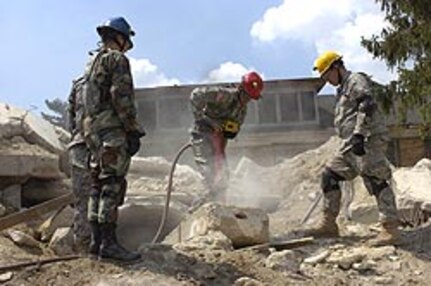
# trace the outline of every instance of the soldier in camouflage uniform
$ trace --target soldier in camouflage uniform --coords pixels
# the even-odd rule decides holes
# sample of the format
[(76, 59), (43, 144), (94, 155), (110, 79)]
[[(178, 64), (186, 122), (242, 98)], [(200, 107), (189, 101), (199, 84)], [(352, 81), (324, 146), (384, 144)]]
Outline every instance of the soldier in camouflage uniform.
[(90, 173), (88, 166), (89, 158), (89, 151), (85, 143), (82, 133), (82, 119), (83, 115), (82, 100), (82, 88), (83, 78), (81, 77), (73, 82), (73, 86), (68, 99), (68, 123), (69, 131), (72, 137), (68, 147), (71, 170), (72, 189), (75, 196), (74, 215), (73, 225), (74, 241), (74, 245), (77, 251), (82, 252), (87, 252), (90, 241), (90, 228), (87, 218), (88, 202), (91, 184)]
[(191, 105), (194, 117), (194, 126), (191, 131), (193, 149), (195, 160), (210, 192), (194, 203), (194, 208), (204, 202), (207, 198), (215, 200), (224, 200), (225, 192), (227, 188), (229, 178), (229, 174), (226, 162), (225, 150), (228, 139), (233, 139), (238, 134), (246, 116), (247, 108), (247, 104), (250, 99), (259, 100), (263, 86), (263, 82), (260, 76), (255, 72), (251, 72), (244, 75), (240, 86), (220, 86), (200, 87), (193, 90), (190, 97)]
[(372, 81), (368, 76), (362, 73), (354, 73), (345, 69), (341, 56), (335, 52), (330, 51), (323, 54), (315, 61), (315, 68), (320, 74), (322, 79), (334, 86), (338, 86), (336, 98), (335, 118), (334, 123), (337, 135), (344, 140), (344, 144), (327, 164), (322, 176), (321, 186), (324, 196), (323, 219), (317, 227), (307, 230), (307, 234), (319, 237), (339, 236), (339, 232), (336, 220), (340, 210), (341, 192), (339, 182), (353, 179), (359, 175), (363, 180), (366, 187), (370, 194), (375, 196), (379, 211), (379, 219), (382, 225), (382, 230), (376, 238), (369, 241), (369, 244), (375, 246), (396, 243), (399, 237), (397, 211), (394, 193), (389, 184), (391, 177), (391, 170), (385, 152), (389, 138), (384, 119), (373, 97)]
[(89, 253), (102, 258), (108, 258), (123, 261), (132, 261), (140, 258), (140, 254), (130, 252), (118, 244), (116, 236), (116, 225), (118, 213), (118, 208), (123, 202), (127, 186), (126, 177), (132, 156), (137, 153), (140, 147), (140, 138), (145, 134), (137, 121), (137, 113), (134, 101), (134, 91), (129, 62), (124, 53), (133, 47), (131, 38), (134, 34), (130, 26), (124, 18), (120, 17), (111, 19), (96, 29), (101, 38), (103, 45), (91, 59), (83, 91), (84, 113), (83, 127), (85, 141), (90, 150), (91, 156), (90, 164), (92, 181), (88, 210), (88, 218), (91, 227), (92, 237)]

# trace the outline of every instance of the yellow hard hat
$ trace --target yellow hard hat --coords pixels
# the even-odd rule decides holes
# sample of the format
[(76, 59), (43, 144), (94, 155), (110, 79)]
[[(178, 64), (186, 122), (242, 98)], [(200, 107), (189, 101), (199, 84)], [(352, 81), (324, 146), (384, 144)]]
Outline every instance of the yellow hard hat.
[(314, 70), (316, 70), (322, 75), (329, 69), (334, 62), (342, 58), (342, 56), (336, 52), (334, 51), (327, 51), (323, 53), (315, 60), (314, 65)]

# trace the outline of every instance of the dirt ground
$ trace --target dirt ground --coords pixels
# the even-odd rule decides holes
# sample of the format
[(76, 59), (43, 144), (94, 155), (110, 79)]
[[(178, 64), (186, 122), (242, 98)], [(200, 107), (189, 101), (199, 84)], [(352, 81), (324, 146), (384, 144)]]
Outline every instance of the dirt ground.
[[(348, 223), (343, 225), (343, 237), (336, 239), (319, 240), (307, 246), (299, 247), (293, 250), (299, 266), (298, 270), (275, 271), (265, 266), (265, 261), (272, 249), (251, 250), (247, 249), (239, 249), (231, 252), (217, 251), (189, 251), (185, 253), (174, 249), (169, 245), (148, 245), (141, 248), (142, 260), (130, 265), (124, 265), (107, 261), (97, 261), (87, 258), (30, 267), (0, 273), (0, 284), (5, 285), (198, 285), (233, 285), (238, 278), (245, 277), (253, 278), (266, 285), (328, 285), (429, 285), (431, 273), (427, 271), (431, 264), (431, 224), (412, 230), (404, 229), (403, 234), (404, 244), (394, 249), (390, 255), (374, 258), (375, 263), (367, 269), (344, 268), (339, 265), (327, 262), (312, 264), (303, 263), (304, 259), (325, 250), (334, 251), (344, 250), (348, 253), (361, 246), (374, 233), (363, 225)], [(4, 237), (0, 237), (1, 265), (49, 257), (49, 251), (42, 247), (42, 252), (29, 248), (20, 248)], [(2, 280), (4, 276), (13, 276), (7, 281)], [(374, 249), (363, 248), (368, 252)]]

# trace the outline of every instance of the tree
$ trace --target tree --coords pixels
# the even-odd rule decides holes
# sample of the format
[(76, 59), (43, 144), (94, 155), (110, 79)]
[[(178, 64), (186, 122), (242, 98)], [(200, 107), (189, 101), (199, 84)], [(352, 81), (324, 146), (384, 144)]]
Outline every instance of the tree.
[(386, 87), (387, 96), (393, 104), (401, 123), (406, 123), (406, 116), (407, 112), (416, 112), (420, 118), (420, 130), (426, 142), (430, 143), (431, 133), (431, 6), (428, 0), (374, 0), (381, 5), (381, 9), (385, 14), (385, 18), (389, 23), (389, 27), (384, 27), (379, 35), (374, 35), (368, 39), (362, 39), (362, 45), (376, 58), (384, 60), (389, 68), (397, 70), (399, 76), (397, 80), (390, 82)]
[(51, 101), (49, 100), (45, 100), (45, 103), (47, 106), (55, 115), (52, 115), (41, 112), (43, 118), (53, 124), (53, 125), (61, 127), (65, 129), (67, 128), (67, 102), (61, 100), (61, 99), (57, 98)]

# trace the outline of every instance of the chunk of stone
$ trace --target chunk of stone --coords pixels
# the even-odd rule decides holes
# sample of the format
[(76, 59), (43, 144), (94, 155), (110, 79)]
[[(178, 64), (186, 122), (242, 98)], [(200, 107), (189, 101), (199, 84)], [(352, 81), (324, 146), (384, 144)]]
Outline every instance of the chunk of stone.
[(16, 244), (20, 246), (25, 246), (29, 247), (40, 248), (39, 242), (37, 241), (31, 236), (21, 231), (12, 229), (10, 229), (6, 231), (6, 235)]
[(7, 272), (0, 274), (0, 283), (3, 283), (8, 281), (12, 279), (13, 277), (13, 272)]
[(249, 277), (240, 277), (234, 282), (233, 286), (263, 286), (264, 284), (257, 280)]
[(318, 264), (322, 262), (330, 255), (330, 251), (329, 250), (325, 250), (313, 256), (307, 257), (309, 258), (304, 259), (304, 263), (312, 265)]
[(70, 227), (73, 222), (74, 211), (69, 205), (58, 212), (54, 213), (38, 227), (38, 232), (42, 241), (49, 241), (53, 235), (56, 230), (63, 227)]
[(300, 264), (300, 260), (299, 258), (294, 251), (290, 250), (285, 250), (281, 251), (275, 252), (268, 256), (265, 262), (265, 266), (274, 270), (279, 271), (283, 271), (281, 272), (288, 271), (295, 272), (299, 270)]
[(242, 208), (231, 206), (224, 206), (214, 203), (209, 203), (204, 205), (191, 215), (180, 223), (180, 225), (166, 237), (165, 242), (172, 244), (186, 240), (196, 236), (202, 236), (208, 234), (210, 230), (219, 231), (231, 240), (234, 248), (242, 247), (265, 243), (269, 242), (269, 219), (264, 210), (252, 208)]
[(233, 249), (232, 242), (224, 234), (219, 231), (210, 231), (205, 235), (199, 236), (195, 236), (186, 241), (179, 243), (173, 245), (173, 248), (185, 252), (199, 250), (211, 250), (232, 251)]
[(67, 227), (61, 227), (63, 228), (58, 228), (54, 233), (49, 244), (49, 247), (58, 255), (68, 255), (73, 253), (73, 232), (71, 228)]

